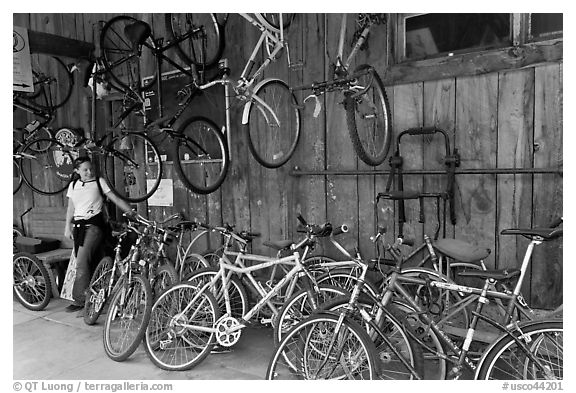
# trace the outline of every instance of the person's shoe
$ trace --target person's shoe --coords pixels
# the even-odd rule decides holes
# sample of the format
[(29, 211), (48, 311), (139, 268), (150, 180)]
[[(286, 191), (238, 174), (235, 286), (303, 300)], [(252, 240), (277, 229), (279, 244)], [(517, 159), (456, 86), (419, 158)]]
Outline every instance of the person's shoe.
[(68, 313), (77, 311), (83, 309), (84, 307), (83, 305), (69, 304), (65, 309), (66, 313), (67, 311)]
[(229, 347), (224, 347), (217, 344), (216, 344), (211, 351), (212, 354), (228, 353), (233, 351), (233, 349)]

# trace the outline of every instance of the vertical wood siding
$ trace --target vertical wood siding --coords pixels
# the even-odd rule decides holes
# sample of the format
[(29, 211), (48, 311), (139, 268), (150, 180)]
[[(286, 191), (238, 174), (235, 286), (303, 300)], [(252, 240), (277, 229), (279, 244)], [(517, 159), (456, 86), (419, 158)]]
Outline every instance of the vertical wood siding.
[[(271, 255), (272, 251), (261, 244), (265, 240), (298, 237), (296, 215), (300, 213), (313, 223), (349, 224), (351, 231), (340, 239), (349, 251), (358, 245), (366, 258), (376, 255), (369, 238), (380, 224), (388, 227), (388, 239), (398, 232), (394, 220), (398, 211), (392, 204), (384, 200), (375, 208), (374, 197), (386, 187), (387, 175), (291, 177), (288, 171), (296, 166), (306, 170), (371, 170), (355, 154), (349, 139), (341, 95), (329, 94), (321, 98), (322, 110), (317, 118), (313, 117), (313, 103), (302, 104), (301, 139), (295, 154), (286, 166), (276, 169), (264, 169), (251, 157), (240, 120), (242, 107), (232, 106), (231, 153), (232, 160), (227, 178), (220, 189), (206, 197), (188, 192), (173, 173), (171, 165), (166, 166), (164, 177), (174, 179), (174, 206), (169, 208), (148, 207), (150, 218), (160, 219), (176, 211), (184, 211), (191, 217), (214, 224), (233, 223), (239, 229), (250, 229), (263, 235), (253, 245), (253, 250)], [(456, 147), (461, 157), (461, 168), (556, 168), (562, 166), (562, 62), (514, 70), (385, 87), (392, 107), (394, 137), (407, 128), (433, 125), (448, 132), (451, 148)], [(517, 267), (528, 243), (524, 238), (499, 236), (500, 230), (512, 227), (542, 226), (562, 213), (563, 176), (550, 174), (484, 175), (456, 175), (456, 225), (447, 224), (446, 235), (493, 249), (487, 265), (496, 268)], [(303, 61), (303, 65), (289, 69), (283, 58), (267, 69), (265, 76), (278, 76), (293, 86), (327, 79), (337, 43), (340, 23), (340, 14), (305, 14), (297, 16), (289, 31), (290, 53), (293, 62)], [(562, 303), (562, 243), (559, 239), (536, 249), (525, 293), (533, 307), (553, 307)], [(39, 31), (97, 43), (99, 22), (112, 18), (114, 14), (14, 14), (13, 24)], [(401, 151), (405, 169), (444, 169), (444, 141), (438, 134), (434, 136), (407, 136), (402, 139)], [(259, 35), (257, 30), (236, 14), (228, 17), (225, 57), (229, 59), (233, 77), (237, 77)], [(420, 208), (417, 202), (407, 201), (404, 234), (419, 241), (425, 233), (432, 236), (436, 228), (435, 203), (429, 199), (424, 206), (426, 223), (419, 223)], [(85, 91), (76, 87), (70, 103), (59, 112), (55, 125), (88, 129), (90, 125)], [(372, 64), (383, 76), (387, 60), (385, 30), (384, 26), (374, 29), (368, 48), (359, 55), (356, 64)], [(14, 224), (18, 224), (20, 214), (30, 206), (64, 206), (65, 195), (49, 197), (33, 194), (25, 185), (13, 198)], [(446, 180), (444, 176), (405, 176), (405, 190), (444, 191)], [(130, 14), (151, 23), (155, 37), (165, 36), (164, 14)], [(22, 126), (29, 118), (15, 110), (13, 126)], [(220, 126), (224, 123), (223, 111), (217, 110), (208, 115)], [(217, 248), (221, 240), (212, 236), (201, 245), (206, 248)], [(317, 252), (337, 257), (337, 251), (323, 243)], [(103, 132), (104, 120), (100, 119), (97, 132)], [(299, 91), (298, 99), (301, 104), (306, 94)], [(196, 106), (190, 114), (204, 114)], [(389, 169), (387, 161), (377, 169)], [(353, 28), (353, 18), (349, 18), (349, 29)]]

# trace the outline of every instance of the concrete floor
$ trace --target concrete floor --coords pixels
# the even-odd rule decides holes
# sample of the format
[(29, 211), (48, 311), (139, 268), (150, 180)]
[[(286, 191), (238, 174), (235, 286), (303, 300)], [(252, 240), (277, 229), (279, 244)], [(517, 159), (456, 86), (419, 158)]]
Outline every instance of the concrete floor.
[(70, 302), (53, 298), (45, 310), (37, 312), (27, 310), (14, 299), (13, 304), (13, 380), (122, 380), (126, 379), (135, 380), (252, 380), (263, 379), (273, 350), (272, 328), (263, 326), (251, 327), (242, 332), (242, 337), (231, 353), (211, 354), (198, 366), (188, 371), (178, 372), (168, 372), (156, 367), (149, 359), (142, 345), (137, 350), (129, 359), (123, 362), (115, 362), (108, 358), (104, 351), (102, 341), (104, 317), (100, 317), (96, 325), (88, 326), (77, 313), (67, 313), (63, 310)]

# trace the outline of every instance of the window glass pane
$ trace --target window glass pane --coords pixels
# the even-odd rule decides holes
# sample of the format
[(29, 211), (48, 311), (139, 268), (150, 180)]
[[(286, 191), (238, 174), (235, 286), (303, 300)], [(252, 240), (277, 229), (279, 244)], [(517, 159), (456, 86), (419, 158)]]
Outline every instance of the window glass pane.
[(510, 22), (510, 14), (427, 14), (405, 17), (405, 58), (410, 60), (429, 58), (456, 52), (469, 52), (484, 49), (502, 47), (511, 45)]
[(563, 31), (563, 14), (555, 14), (548, 13), (544, 14), (530, 14), (530, 33), (531, 37), (544, 37), (557, 34)]

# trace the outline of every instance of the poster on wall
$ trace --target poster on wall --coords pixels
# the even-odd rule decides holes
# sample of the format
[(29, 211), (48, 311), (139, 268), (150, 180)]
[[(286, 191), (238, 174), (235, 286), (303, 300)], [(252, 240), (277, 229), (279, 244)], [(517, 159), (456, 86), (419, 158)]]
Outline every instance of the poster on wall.
[[(173, 206), (173, 183), (172, 179), (161, 179), (160, 183), (157, 190), (152, 195), (147, 201), (149, 206), (160, 206), (169, 207)], [(153, 179), (148, 179), (148, 189), (152, 189), (154, 181)]]
[(13, 90), (21, 92), (34, 92), (33, 80), (30, 51), (28, 36), (28, 29), (14, 25), (13, 30)]

